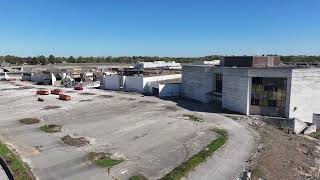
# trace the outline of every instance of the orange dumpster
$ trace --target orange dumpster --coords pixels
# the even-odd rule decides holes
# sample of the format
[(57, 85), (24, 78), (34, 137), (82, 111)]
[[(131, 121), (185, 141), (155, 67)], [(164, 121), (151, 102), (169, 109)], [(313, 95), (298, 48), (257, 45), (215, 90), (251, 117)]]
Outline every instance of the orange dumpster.
[(60, 94), (59, 97), (60, 100), (64, 100), (67, 101), (71, 100), (71, 96), (62, 94)]
[(55, 90), (51, 90), (51, 94), (58, 95), (62, 94), (64, 92), (60, 89), (53, 89)]
[(42, 95), (49, 95), (49, 91), (45, 90), (40, 90), (35, 92), (37, 93), (35, 94)]

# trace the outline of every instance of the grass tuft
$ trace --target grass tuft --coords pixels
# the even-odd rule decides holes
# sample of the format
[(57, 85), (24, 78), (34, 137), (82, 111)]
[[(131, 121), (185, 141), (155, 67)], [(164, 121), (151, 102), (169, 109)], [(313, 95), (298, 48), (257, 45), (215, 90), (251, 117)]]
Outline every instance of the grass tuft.
[(266, 177), (264, 171), (258, 168), (253, 169), (251, 171), (253, 179), (254, 178), (260, 179), (258, 178), (266, 179)]
[(35, 179), (31, 173), (27, 164), (20, 160), (18, 156), (16, 156), (5, 144), (1, 144), (0, 142), (0, 155), (6, 162), (9, 168), (12, 172), (15, 178), (15, 180), (33, 180)]
[(34, 118), (25, 118), (18, 121), (23, 124), (33, 124), (41, 122), (40, 121), (40, 119)]
[(188, 118), (190, 120), (197, 122), (204, 122), (204, 119), (196, 115), (190, 114), (183, 114), (182, 117)]
[(319, 139), (320, 139), (320, 131), (318, 131), (316, 132), (311, 133), (308, 135), (314, 138)]
[(88, 159), (98, 166), (101, 167), (110, 167), (114, 166), (123, 162), (125, 160), (117, 159), (112, 159), (110, 156), (112, 155), (102, 152), (97, 152), (99, 153), (94, 152), (90, 152), (88, 156)]
[(169, 173), (159, 180), (178, 180), (189, 174), (193, 169), (213, 155), (213, 153), (226, 143), (228, 139), (228, 134), (226, 130), (216, 128), (211, 130), (213, 131), (220, 135), (220, 136), (209, 144), (207, 145), (208, 146), (184, 162), (179, 166), (175, 168)]
[(49, 125), (45, 125), (40, 127), (40, 131), (41, 130), (48, 133), (52, 133), (61, 132), (62, 126), (60, 125), (51, 124)]
[(142, 175), (134, 175), (136, 176), (132, 176), (128, 179), (131, 180), (147, 180), (147, 178)]

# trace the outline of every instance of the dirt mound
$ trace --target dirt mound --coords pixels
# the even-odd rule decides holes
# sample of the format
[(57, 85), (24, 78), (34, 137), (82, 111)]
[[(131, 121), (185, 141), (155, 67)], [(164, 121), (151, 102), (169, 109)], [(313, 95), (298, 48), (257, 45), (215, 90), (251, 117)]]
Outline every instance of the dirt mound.
[(66, 144), (72, 146), (80, 147), (86, 145), (87, 145), (91, 142), (84, 137), (74, 137), (70, 135), (67, 135), (61, 138), (61, 140)]
[(25, 124), (35, 124), (40, 122), (40, 119), (34, 118), (26, 118), (19, 120), (20, 123)]
[(258, 118), (252, 118), (244, 116), (239, 116), (235, 119), (243, 123), (245, 123), (258, 132), (261, 138), (261, 145), (259, 146), (257, 156), (252, 159), (249, 164), (249, 168), (252, 172), (253, 180), (258, 180), (258, 178), (271, 179), (281, 179), (290, 180), (305, 179), (314, 180), (319, 179), (318, 171), (319, 167), (318, 162), (320, 158), (320, 155), (317, 147), (319, 147), (319, 142), (304, 137), (304, 136), (288, 133), (276, 128), (270, 124), (266, 123)]

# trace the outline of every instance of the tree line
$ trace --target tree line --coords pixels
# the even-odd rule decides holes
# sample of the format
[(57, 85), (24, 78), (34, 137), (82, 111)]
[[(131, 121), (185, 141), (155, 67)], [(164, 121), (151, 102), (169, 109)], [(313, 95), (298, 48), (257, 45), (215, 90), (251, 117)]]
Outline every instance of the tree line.
[(41, 55), (42, 56), (30, 57), (21, 57), (8, 55), (6, 56), (0, 56), (0, 61), (3, 61), (8, 62), (12, 64), (19, 64), (17, 65), (25, 64), (36, 65), (41, 64), (41, 65), (61, 63), (128, 63), (133, 63), (145, 61), (145, 62), (160, 61), (173, 61), (181, 63), (188, 63), (196, 61), (207, 61), (212, 60), (219, 59), (219, 56), (215, 56), (195, 57), (167, 57), (145, 56), (130, 56), (114, 57), (110, 56), (92, 57), (81, 57), (83, 56), (75, 57), (72, 56), (68, 57), (56, 57), (52, 55), (48, 56), (48, 57)]
[[(0, 56), (0, 61), (3, 61), (18, 65), (25, 64), (36, 65), (41, 64), (41, 65), (61, 63), (128, 63), (134, 63), (143, 61), (147, 62), (156, 61), (173, 61), (181, 63), (189, 63), (197, 61), (208, 61), (213, 60), (220, 59), (221, 56), (217, 55), (206, 56), (202, 57), (168, 57), (146, 56), (130, 56), (114, 57), (110, 56), (92, 57), (81, 57), (83, 56), (75, 57), (72, 56), (68, 57), (56, 57), (52, 55), (47, 57), (42, 55), (33, 57), (21, 57), (8, 55), (6, 56)], [(320, 56), (281, 56), (281, 61), (285, 63), (306, 62), (320, 62)]]

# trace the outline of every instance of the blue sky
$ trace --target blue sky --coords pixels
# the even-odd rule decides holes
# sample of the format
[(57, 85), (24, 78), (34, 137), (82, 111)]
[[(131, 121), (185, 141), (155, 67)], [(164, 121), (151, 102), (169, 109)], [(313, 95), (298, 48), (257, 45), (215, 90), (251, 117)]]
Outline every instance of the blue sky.
[(311, 54), (320, 55), (320, 0), (314, 0), (0, 0), (0, 55), (9, 54), (21, 56), (49, 55), (62, 56), (135, 56), (139, 55), (156, 56), (203, 56), (213, 54), (227, 55), (236, 54), (245, 54), (249, 55), (260, 54)]

